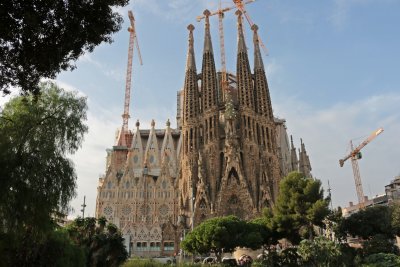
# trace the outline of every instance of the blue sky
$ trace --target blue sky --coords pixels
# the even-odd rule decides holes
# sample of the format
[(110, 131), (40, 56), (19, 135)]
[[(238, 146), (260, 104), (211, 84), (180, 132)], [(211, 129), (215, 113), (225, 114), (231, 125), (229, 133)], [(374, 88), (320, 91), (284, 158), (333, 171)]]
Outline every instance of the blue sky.
[[(312, 163), (314, 176), (322, 180), (326, 189), (328, 178), (332, 189), (333, 204), (344, 206), (357, 199), (350, 161), (341, 169), (337, 161), (349, 152), (348, 144), (351, 138), (358, 144), (377, 128), (383, 127), (385, 132), (362, 150), (364, 157), (359, 163), (365, 194), (371, 196), (384, 193), (384, 186), (400, 173), (400, 51), (400, 0), (333, 0), (319, 1), (259, 0), (246, 7), (251, 18), (259, 27), (259, 34), (269, 50), (269, 55), (264, 57), (275, 116), (286, 119), (288, 131), (295, 139), (295, 145), (299, 148), (300, 136), (304, 141)], [(136, 19), (136, 27), (144, 65), (139, 67), (136, 50), (134, 57), (130, 127), (139, 117), (142, 127), (149, 126), (151, 119), (156, 119), (156, 127), (163, 128), (168, 117), (175, 125), (176, 107), (176, 92), (183, 86), (188, 32), (186, 28), (191, 22), (195, 27), (195, 47), (197, 66), (200, 72), (204, 29), (204, 24), (196, 22), (195, 18), (207, 8), (213, 11), (218, 7), (218, 1), (192, 0), (135, 0), (119, 11), (126, 19), (121, 31), (114, 35), (114, 43), (97, 46), (93, 53), (84, 55), (77, 63), (77, 70), (61, 73), (56, 80), (63, 87), (79, 90), (88, 97), (89, 109), (89, 132), (81, 150), (72, 156), (78, 172), (78, 197), (71, 203), (76, 211), (71, 216), (77, 216), (84, 194), (87, 200), (87, 214), (94, 216), (97, 182), (100, 174), (105, 172), (105, 149), (113, 146), (115, 131), (122, 123), (123, 103), (129, 34), (126, 30), (128, 26), (127, 11), (132, 9)], [(226, 54), (228, 70), (235, 72), (236, 56), (236, 17), (231, 10), (224, 18)], [(211, 28), (217, 67), (220, 67), (217, 17), (211, 17)], [(253, 53), (251, 31), (247, 26), (245, 32), (251, 63)], [(231, 0), (222, 5), (232, 5)]]

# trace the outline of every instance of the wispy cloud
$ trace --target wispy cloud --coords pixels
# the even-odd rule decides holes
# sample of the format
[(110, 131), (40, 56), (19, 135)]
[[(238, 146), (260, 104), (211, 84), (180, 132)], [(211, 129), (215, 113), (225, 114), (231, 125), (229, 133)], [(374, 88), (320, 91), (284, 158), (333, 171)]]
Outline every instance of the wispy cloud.
[(120, 68), (116, 69), (112, 69), (106, 64), (105, 64), (93, 59), (92, 55), (88, 53), (86, 53), (81, 57), (79, 58), (79, 62), (82, 63), (89, 64), (93, 66), (99, 70), (106, 76), (111, 78), (116, 81), (123, 81), (125, 76), (125, 74), (124, 70)]
[(335, 0), (333, 9), (332, 14), (328, 19), (333, 25), (337, 30), (341, 30), (345, 25), (349, 18), (351, 9), (357, 6), (365, 5), (370, 4), (378, 4), (380, 5), (389, 3), (394, 3), (398, 0)]
[(185, 21), (189, 21), (194, 20), (197, 15), (198, 11), (207, 8), (208, 4), (204, 1), (198, 0), (173, 0), (169, 1), (151, 0), (133, 0), (133, 6), (147, 11), (161, 18), (166, 20), (180, 22)]

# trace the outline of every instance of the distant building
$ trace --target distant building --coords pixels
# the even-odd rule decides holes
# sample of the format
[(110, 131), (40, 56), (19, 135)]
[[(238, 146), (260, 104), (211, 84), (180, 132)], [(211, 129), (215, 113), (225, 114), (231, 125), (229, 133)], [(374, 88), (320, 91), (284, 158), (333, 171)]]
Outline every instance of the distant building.
[(389, 203), (390, 203), (394, 201), (400, 201), (400, 175), (398, 176), (396, 176), (394, 180), (392, 180), (390, 184), (385, 186), (385, 192), (388, 198)]
[[(372, 198), (373, 199), (368, 199), (368, 196), (363, 197), (365, 198), (363, 205), (364, 209), (365, 208), (377, 205), (388, 205), (388, 198), (386, 194), (381, 194), (383, 195), (378, 195)], [(342, 208), (342, 216), (344, 217), (348, 217), (353, 214), (359, 211), (361, 206), (360, 204), (353, 204), (353, 202), (349, 202), (349, 206), (344, 208)]]

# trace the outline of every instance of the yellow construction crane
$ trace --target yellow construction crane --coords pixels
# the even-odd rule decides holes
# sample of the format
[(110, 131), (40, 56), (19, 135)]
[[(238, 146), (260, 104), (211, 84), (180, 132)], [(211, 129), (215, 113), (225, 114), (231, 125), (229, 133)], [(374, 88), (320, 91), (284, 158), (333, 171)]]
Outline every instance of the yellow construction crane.
[(362, 158), (361, 151), (362, 148), (364, 147), (373, 140), (380, 134), (383, 132), (383, 128), (379, 128), (379, 129), (375, 131), (365, 140), (358, 146), (354, 149), (352, 140), (350, 142), (351, 150), (350, 154), (349, 154), (342, 159), (339, 160), (340, 167), (343, 167), (345, 161), (351, 158), (354, 177), (355, 183), (358, 199), (358, 201), (361, 207), (363, 207), (364, 199), (364, 195), (362, 185), (358, 162), (357, 160)]
[(128, 131), (128, 120), (130, 116), (129, 114), (130, 98), (131, 85), (132, 73), (132, 63), (134, 46), (136, 46), (138, 53), (139, 60), (141, 65), (143, 65), (142, 59), (139, 46), (135, 28), (135, 20), (132, 11), (128, 11), (128, 16), (130, 20), (130, 27), (127, 29), (130, 33), (130, 35), (128, 53), (128, 59), (126, 77), (125, 97), (124, 102), (124, 112), (122, 116), (123, 120), (123, 124), (122, 131), (125, 133), (129, 132)]
[[(219, 35), (220, 43), (221, 65), (221, 88), (224, 93), (229, 90), (228, 83), (226, 71), (226, 59), (225, 55), (224, 36), (223, 23), (224, 13), (233, 9), (240, 9), (246, 16), (251, 26), (254, 25), (249, 21), (251, 21), (247, 13), (244, 9), (244, 5), (252, 3), (257, 0), (248, 0), (246, 1), (234, 1), (235, 5), (226, 8), (222, 8), (221, 1), (219, 1), (219, 9), (206, 15), (206, 13), (200, 16), (196, 17), (197, 21), (199, 22), (207, 16), (218, 15), (219, 21)], [(259, 38), (261, 46), (267, 51), (261, 40)]]

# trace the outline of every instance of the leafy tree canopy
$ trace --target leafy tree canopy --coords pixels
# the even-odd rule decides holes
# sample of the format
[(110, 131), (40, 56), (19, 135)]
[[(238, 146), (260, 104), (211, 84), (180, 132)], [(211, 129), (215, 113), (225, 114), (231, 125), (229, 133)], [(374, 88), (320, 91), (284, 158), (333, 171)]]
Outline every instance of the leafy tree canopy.
[(363, 245), (362, 252), (364, 256), (366, 256), (379, 253), (389, 253), (398, 254), (398, 247), (393, 243), (391, 239), (388, 239), (388, 237), (384, 235), (378, 234), (373, 236), (369, 239), (363, 243)]
[(0, 2), (0, 91), (8, 93), (11, 86), (19, 87), (26, 92), (38, 92), (40, 88), (38, 84), (41, 78), (55, 78), (56, 74), (63, 70), (71, 70), (76, 67), (72, 64), (86, 51), (92, 52), (94, 47), (103, 42), (112, 42), (111, 35), (120, 29), (122, 20), (121, 16), (113, 8), (125, 6), (129, 0), (69, 0), (35, 1), (6, 0)]
[(379, 254), (374, 254), (369, 256), (364, 259), (362, 267), (395, 267), (400, 266), (400, 257), (396, 255), (392, 254), (378, 253)]
[(58, 210), (65, 210), (71, 198), (75, 195), (76, 177), (72, 162), (67, 157), (67, 153), (74, 153), (80, 146), (84, 135), (88, 129), (85, 124), (87, 107), (86, 98), (80, 97), (75, 93), (62, 90), (52, 83), (43, 83), (39, 86), (42, 92), (39, 96), (28, 95), (14, 98), (6, 104), (0, 115), (0, 219), (0, 231), (21, 233), (26, 230), (32, 232), (40, 232), (50, 225), (52, 214)]
[(273, 210), (273, 220), (274, 228), (284, 237), (297, 244), (301, 239), (301, 237), (307, 234), (311, 238), (313, 235), (313, 225), (323, 226), (323, 220), (329, 213), (328, 205), (329, 203), (329, 199), (324, 199), (323, 192), (320, 181), (307, 178), (302, 174), (297, 172), (292, 172), (280, 182), (280, 191), (277, 200), (277, 202)]
[(340, 259), (341, 255), (340, 245), (321, 236), (319, 236), (312, 240), (302, 240), (298, 248), (298, 252), (303, 259), (305, 263), (311, 266), (343, 266)]
[(394, 231), (392, 225), (391, 208), (387, 206), (374, 206), (358, 211), (360, 212), (355, 213), (348, 217), (343, 219), (338, 227), (339, 235), (345, 236), (348, 234), (354, 236), (358, 236), (364, 239), (367, 239), (373, 236), (378, 234), (383, 235), (389, 238), (393, 238)]
[(127, 258), (128, 254), (124, 245), (121, 233), (115, 225), (111, 223), (107, 224), (107, 220), (103, 217), (98, 219), (91, 217), (89, 217), (84, 219), (80, 218), (75, 219), (66, 229), (72, 241), (77, 245), (84, 249), (86, 253), (86, 266), (91, 267), (114, 266), (116, 267), (121, 265)]
[(263, 243), (263, 239), (259, 231), (260, 225), (253, 223), (247, 223), (234, 216), (228, 216), (226, 217), (218, 217), (207, 220), (198, 225), (192, 232), (188, 233), (184, 240), (182, 241), (181, 245), (184, 250), (193, 253), (198, 253), (202, 254), (211, 252), (211, 251), (215, 252), (216, 256), (220, 258), (223, 252), (233, 252), (236, 247), (248, 247), (254, 249), (260, 248)]
[(397, 236), (400, 236), (400, 203), (396, 202), (392, 204), (392, 214), (391, 225), (394, 232)]

